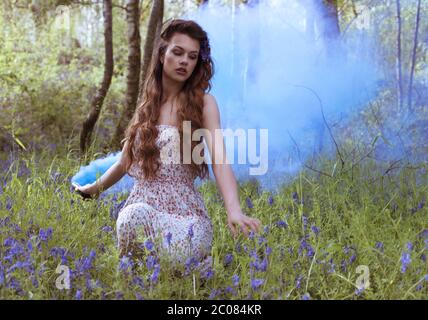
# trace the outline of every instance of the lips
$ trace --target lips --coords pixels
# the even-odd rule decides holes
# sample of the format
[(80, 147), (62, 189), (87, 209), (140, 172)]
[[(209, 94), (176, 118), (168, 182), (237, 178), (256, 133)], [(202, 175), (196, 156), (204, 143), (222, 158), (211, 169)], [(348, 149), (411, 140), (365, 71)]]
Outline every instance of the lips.
[(177, 72), (181, 74), (186, 74), (187, 72), (187, 70), (183, 68), (180, 68), (176, 69)]

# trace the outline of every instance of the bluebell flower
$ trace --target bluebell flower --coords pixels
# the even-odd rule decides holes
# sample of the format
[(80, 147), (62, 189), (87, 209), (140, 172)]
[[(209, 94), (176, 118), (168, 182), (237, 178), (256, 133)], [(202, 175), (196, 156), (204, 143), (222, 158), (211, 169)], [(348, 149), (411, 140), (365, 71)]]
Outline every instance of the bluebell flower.
[(298, 200), (298, 193), (297, 192), (293, 192), (292, 195), (292, 199), (297, 202)]
[(287, 226), (288, 226), (286, 222), (282, 220), (278, 220), (280, 221), (277, 221), (276, 225), (281, 228), (287, 228)]
[(222, 292), (220, 291), (222, 290), (217, 289), (212, 289), (212, 290), (208, 298), (209, 299), (213, 299)]
[(189, 272), (193, 267), (197, 267), (199, 265), (199, 261), (193, 256), (186, 258), (185, 265), (186, 271)]
[(119, 264), (119, 270), (124, 272), (127, 273), (132, 267), (132, 261), (126, 256), (124, 256), (120, 259)]
[(191, 224), (188, 230), (188, 235), (190, 239), (192, 239), (194, 235), (193, 226), (193, 224)]
[(0, 264), (0, 286), (2, 286), (4, 284), (5, 278), (4, 270), (2, 264), (1, 266), (1, 261)]
[(418, 204), (417, 209), (419, 210), (423, 209), (423, 208), (425, 204), (425, 199), (424, 199)]
[(418, 236), (421, 238), (428, 239), (428, 229), (425, 229), (421, 232), (420, 232)]
[(76, 292), (75, 299), (77, 300), (81, 300), (83, 296), (82, 292), (79, 288)]
[(236, 296), (237, 293), (235, 289), (229, 286), (227, 288), (226, 286), (225, 292), (233, 295)]
[(420, 257), (420, 259), (424, 262), (426, 262), (427, 261), (426, 256), (423, 252)]
[(409, 252), (410, 251), (413, 249), (413, 245), (412, 242), (408, 242), (406, 245)]
[(121, 291), (117, 291), (115, 294), (115, 299), (118, 300), (123, 300), (124, 295), (123, 294)]
[(150, 281), (153, 283), (157, 283), (160, 271), (160, 265), (158, 264), (156, 264), (153, 272), (151, 276), (150, 277)]
[(375, 247), (377, 249), (381, 251), (382, 253), (384, 249), (384, 244), (381, 242), (376, 242)]
[(152, 270), (155, 266), (157, 262), (157, 260), (155, 256), (153, 255), (149, 255), (146, 259), (146, 265), (148, 269), (148, 270)]
[(39, 235), (39, 239), (44, 242), (46, 242), (52, 238), (52, 235), (53, 229), (50, 227), (45, 230), (41, 229), (40, 228)]
[(296, 284), (295, 284), (297, 289), (300, 289), (301, 285), (301, 280), (302, 282), (303, 277), (302, 275), (298, 275), (298, 277), (296, 279)]
[(225, 258), (224, 259), (224, 265), (227, 266), (231, 264), (233, 260), (233, 255), (231, 254), (226, 254)]
[(209, 269), (201, 274), (201, 278), (206, 279), (210, 279), (214, 277), (214, 272), (210, 267)]
[(234, 274), (232, 277), (233, 284), (234, 286), (238, 286), (239, 285), (239, 281), (240, 279), (238, 275)]
[(356, 260), (356, 256), (354, 253), (349, 259), (349, 264), (351, 264)]
[(154, 243), (149, 239), (147, 239), (144, 243), (145, 247), (150, 251), (152, 251), (154, 247)]
[(113, 231), (112, 227), (107, 225), (103, 227), (102, 227), (101, 231), (102, 229), (102, 231), (107, 233)]
[(302, 300), (311, 300), (310, 295), (306, 293), (306, 295), (305, 293), (302, 297)]
[(313, 246), (307, 245), (307, 249), (306, 247), (307, 253), (307, 257), (309, 258), (313, 258), (313, 257), (315, 253), (312, 247)]
[(247, 197), (246, 200), (246, 204), (249, 209), (253, 209), (254, 206), (251, 200), (251, 198)]
[(307, 229), (308, 219), (306, 215), (302, 215), (302, 220), (303, 226), (305, 230)]
[(311, 229), (316, 236), (318, 236), (318, 235), (320, 231), (320, 230), (317, 226), (313, 225), (312, 224)]
[(262, 244), (266, 243), (266, 238), (262, 236), (261, 235), (258, 239), (258, 245), (262, 245)]
[(144, 300), (144, 298), (138, 291), (135, 295), (137, 301), (138, 300)]
[(11, 211), (13, 204), (12, 206), (12, 201), (8, 196), (6, 203), (6, 209), (7, 211)]
[(271, 247), (267, 246), (265, 250), (265, 253), (268, 257), (270, 255), (272, 251)]
[(272, 196), (270, 195), (268, 199), (268, 203), (270, 207), (271, 206), (274, 204), (274, 200)]
[(168, 233), (166, 236), (166, 238), (168, 246), (172, 245), (171, 244), (172, 234), (173, 233), (169, 232)]
[(144, 285), (144, 281), (141, 277), (137, 276), (134, 276), (132, 281), (134, 285), (136, 285), (140, 287), (142, 289), (146, 288), (145, 287)]
[(404, 273), (405, 273), (408, 267), (408, 266), (411, 262), (411, 260), (410, 253), (406, 252), (405, 251), (402, 255), (401, 259), (400, 259), (402, 264), (401, 268), (401, 272)]
[(263, 279), (252, 279), (251, 282), (251, 286), (253, 290), (255, 290), (261, 287), (263, 284), (265, 280)]
[(329, 261), (330, 265), (330, 269), (327, 271), (330, 273), (335, 273), (335, 263), (334, 265), (332, 257)]
[(362, 287), (360, 287), (355, 290), (355, 295), (359, 296), (360, 295), (364, 292), (365, 289), (364, 286)]

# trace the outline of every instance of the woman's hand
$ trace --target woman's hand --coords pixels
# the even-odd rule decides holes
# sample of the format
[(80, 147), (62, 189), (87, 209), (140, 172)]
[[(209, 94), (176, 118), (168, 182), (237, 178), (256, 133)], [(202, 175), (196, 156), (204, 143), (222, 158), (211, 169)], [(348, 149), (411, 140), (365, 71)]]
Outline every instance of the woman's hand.
[(235, 212), (228, 215), (228, 225), (235, 239), (237, 235), (237, 231), (236, 224), (243, 233), (247, 238), (249, 234), (249, 230), (254, 232), (255, 233), (259, 231), (260, 230), (261, 222), (259, 219), (255, 218), (251, 218), (242, 213), (242, 211), (237, 211), (239, 212)]
[(96, 186), (93, 184), (87, 184), (83, 186), (80, 186), (74, 183), (72, 183), (72, 191), (73, 191), (79, 194), (84, 199), (97, 199), (99, 195), (98, 191), (96, 190)]

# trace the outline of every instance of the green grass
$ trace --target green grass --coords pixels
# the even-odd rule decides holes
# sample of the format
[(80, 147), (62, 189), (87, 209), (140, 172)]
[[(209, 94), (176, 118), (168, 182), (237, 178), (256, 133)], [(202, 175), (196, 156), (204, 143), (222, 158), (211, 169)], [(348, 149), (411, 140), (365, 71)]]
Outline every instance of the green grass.
[[(336, 172), (334, 177), (317, 176), (314, 172), (303, 170), (293, 180), (286, 183), (274, 194), (262, 190), (254, 183), (240, 184), (240, 198), (244, 211), (262, 221), (265, 229), (251, 239), (240, 238), (234, 241), (227, 227), (225, 210), (215, 185), (208, 183), (199, 187), (215, 229), (212, 253), (214, 261), (214, 275), (208, 280), (196, 272), (184, 277), (173, 276), (168, 264), (161, 260), (158, 281), (148, 280), (154, 270), (148, 270), (144, 262), (136, 265), (133, 271), (121, 269), (115, 241), (116, 227), (110, 213), (127, 195), (108, 196), (96, 201), (83, 201), (69, 190), (69, 180), (78, 170), (79, 162), (66, 155), (53, 158), (46, 156), (33, 157), (16, 159), (10, 169), (2, 172), (2, 177), (7, 183), (3, 185), (0, 199), (0, 299), (75, 299), (78, 294), (84, 299), (301, 299), (308, 296), (312, 299), (428, 299), (428, 267), (423, 258), (427, 253), (428, 242), (420, 233), (428, 229), (427, 206), (422, 204), (428, 193), (427, 165), (421, 165), (419, 169), (403, 168), (382, 176), (384, 170), (379, 164), (366, 162), (343, 174)], [(64, 248), (66, 261), (62, 262), (74, 271), (70, 289), (59, 290), (55, 285), (60, 273), (55, 272), (62, 259), (54, 254), (55, 248)], [(359, 265), (368, 266), (370, 286), (360, 294), (356, 294)], [(78, 273), (79, 268), (92, 250), (96, 253), (84, 272)], [(411, 261), (402, 273), (402, 255), (409, 252)], [(255, 254), (259, 259), (259, 267), (263, 269), (263, 257), (267, 258), (266, 271), (254, 269)], [(264, 279), (259, 287), (252, 289), (252, 279)], [(323, 165), (325, 171), (332, 172), (333, 164), (327, 160)], [(44, 242), (42, 233), (52, 227), (52, 233)], [(18, 171), (18, 167), (25, 165), (29, 170), (27, 174)], [(225, 255), (234, 257), (229, 265), (225, 264)], [(239, 284), (233, 285), (233, 275), (239, 276)], [(247, 208), (247, 198), (251, 199), (253, 207)], [(413, 248), (407, 248), (410, 241)], [(23, 265), (16, 262), (28, 262)]]

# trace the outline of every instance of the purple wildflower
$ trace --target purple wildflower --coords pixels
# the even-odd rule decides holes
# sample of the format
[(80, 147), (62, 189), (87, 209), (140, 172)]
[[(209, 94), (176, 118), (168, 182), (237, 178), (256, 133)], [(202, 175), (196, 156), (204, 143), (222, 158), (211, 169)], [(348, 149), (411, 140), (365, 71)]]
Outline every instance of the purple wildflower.
[(105, 226), (101, 229), (102, 231), (107, 233), (112, 231), (113, 230), (111, 226), (105, 225), (107, 226)]
[(119, 265), (119, 270), (124, 272), (127, 273), (132, 267), (132, 261), (127, 256), (123, 256), (120, 260)]
[(83, 296), (82, 292), (79, 288), (76, 293), (75, 299), (77, 300), (81, 300)]
[(384, 249), (384, 244), (381, 242), (377, 242), (376, 241), (375, 248), (379, 250), (383, 253)]
[(298, 277), (296, 279), (296, 288), (299, 289), (300, 289), (301, 285), (301, 281), (303, 280), (303, 276), (302, 275), (298, 275)]
[(231, 254), (227, 254), (224, 259), (224, 266), (228, 266), (232, 263), (233, 259), (233, 255)]
[(166, 236), (166, 238), (168, 246), (172, 245), (171, 244), (172, 234), (173, 233), (169, 232), (168, 233)]
[(144, 243), (145, 247), (150, 251), (152, 251), (154, 246), (153, 242), (149, 239), (147, 239)]
[(233, 295), (236, 296), (237, 293), (235, 289), (229, 286), (227, 288), (226, 286), (225, 292)]
[(317, 226), (313, 225), (311, 227), (312, 232), (317, 236), (318, 236), (318, 235), (320, 231), (320, 230)]
[(193, 256), (192, 256), (188, 258), (187, 258), (185, 263), (186, 271), (189, 272), (193, 267), (197, 267), (199, 264), (198, 260)]
[(150, 275), (150, 280), (152, 283), (156, 283), (158, 280), (159, 275), (160, 271), (160, 265), (158, 264), (156, 264), (153, 272), (151, 276)]
[(303, 226), (306, 231), (307, 228), (308, 220), (307, 216), (303, 215), (302, 216), (302, 220)]
[(287, 226), (288, 226), (286, 222), (282, 220), (278, 220), (280, 221), (277, 221), (276, 225), (281, 228), (287, 228)]
[(155, 256), (153, 255), (149, 255), (146, 259), (146, 265), (148, 269), (148, 270), (152, 270), (155, 266), (157, 262), (157, 260)]
[(311, 300), (310, 295), (307, 293), (302, 296), (302, 300)]
[(39, 239), (44, 242), (46, 242), (52, 238), (52, 235), (53, 229), (50, 227), (45, 230), (41, 229), (40, 228), (39, 235)]
[(192, 239), (194, 235), (193, 226), (193, 224), (191, 224), (188, 230), (188, 235), (190, 239)]
[(240, 279), (238, 275), (234, 274), (232, 277), (233, 284), (234, 286), (238, 286), (239, 285), (239, 281)]
[(263, 279), (252, 279), (251, 282), (251, 286), (253, 290), (257, 290), (256, 289), (260, 288), (261, 284), (262, 286), (265, 280)]
[(207, 279), (207, 280), (212, 278), (214, 276), (214, 272), (210, 267), (209, 269), (201, 274), (201, 276), (203, 279)]
[(410, 251), (413, 249), (413, 245), (412, 242), (408, 242), (406, 245), (406, 246), (409, 252)]
[(364, 286), (360, 287), (355, 290), (355, 295), (359, 296), (360, 295), (363, 293), (365, 288), (364, 287)]
[(293, 192), (292, 195), (292, 199), (296, 202), (298, 202), (298, 193), (297, 192)]
[(411, 262), (411, 260), (410, 253), (406, 252), (405, 251), (402, 255), (401, 259), (400, 259), (402, 264), (401, 268), (401, 272), (404, 273), (405, 273), (408, 267), (408, 266)]
[(254, 206), (251, 200), (251, 198), (247, 197), (246, 200), (247, 207), (250, 209), (253, 209)]
[(268, 199), (268, 203), (270, 207), (271, 206), (274, 204), (274, 200), (272, 196), (270, 195)]

